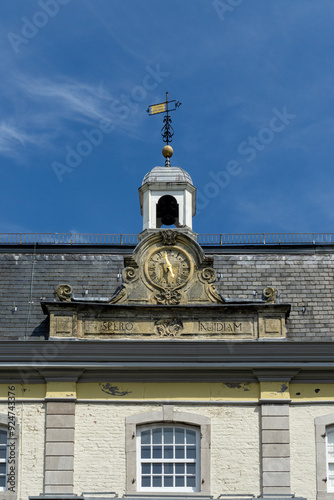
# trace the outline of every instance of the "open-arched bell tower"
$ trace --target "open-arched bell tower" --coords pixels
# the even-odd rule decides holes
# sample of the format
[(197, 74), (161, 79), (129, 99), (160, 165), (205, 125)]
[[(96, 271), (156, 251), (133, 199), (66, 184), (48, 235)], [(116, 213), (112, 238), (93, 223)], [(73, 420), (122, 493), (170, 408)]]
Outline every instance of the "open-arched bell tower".
[(143, 216), (143, 230), (150, 229), (157, 229), (166, 226), (179, 228), (184, 226), (192, 230), (192, 218), (196, 212), (196, 189), (189, 174), (184, 170), (179, 167), (172, 167), (170, 164), (170, 158), (173, 153), (172, 147), (168, 145), (163, 148), (163, 154), (166, 159), (165, 166), (157, 166), (145, 175), (141, 186), (139, 189), (141, 212)]
[(145, 175), (141, 186), (139, 189), (141, 212), (143, 216), (143, 231), (159, 229), (165, 227), (172, 227), (188, 229), (192, 234), (192, 218), (196, 212), (196, 189), (193, 184), (190, 175), (184, 170), (179, 167), (172, 167), (170, 161), (173, 154), (173, 149), (169, 144), (172, 140), (174, 133), (171, 123), (172, 121), (169, 113), (175, 110), (182, 104), (178, 101), (173, 100), (169, 101), (167, 92), (165, 102), (149, 106), (147, 112), (151, 115), (165, 113), (161, 132), (163, 140), (166, 144), (162, 149), (162, 153), (165, 158), (165, 166), (157, 166)]

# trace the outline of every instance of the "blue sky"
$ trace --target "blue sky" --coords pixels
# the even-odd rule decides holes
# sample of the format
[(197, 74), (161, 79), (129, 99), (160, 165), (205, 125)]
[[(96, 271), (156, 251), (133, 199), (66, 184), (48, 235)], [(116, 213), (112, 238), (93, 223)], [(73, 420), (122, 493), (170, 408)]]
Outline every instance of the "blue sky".
[(151, 0), (1, 0), (0, 155), (1, 169), (0, 232), (139, 233), (142, 228), (138, 192), (143, 176), (156, 165), (163, 165), (161, 130), (162, 115), (147, 117), (147, 105), (164, 100), (167, 89), (171, 99), (181, 100), (182, 106), (172, 115), (174, 131), (172, 164), (188, 170), (198, 190), (198, 213), (192, 223), (197, 233), (296, 232), (333, 232), (334, 210), (333, 134), (334, 130), (334, 2), (330, 0)]

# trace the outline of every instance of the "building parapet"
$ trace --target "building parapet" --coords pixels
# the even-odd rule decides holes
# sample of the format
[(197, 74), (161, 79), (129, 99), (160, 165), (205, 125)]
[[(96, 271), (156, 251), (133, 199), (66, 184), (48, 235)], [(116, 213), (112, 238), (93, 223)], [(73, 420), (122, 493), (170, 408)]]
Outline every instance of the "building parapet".
[[(334, 233), (216, 233), (214, 234), (198, 234), (197, 239), (198, 243), (203, 246), (212, 246), (216, 247), (233, 246), (268, 246), (273, 245), (277, 246), (312, 245), (334, 245)], [(118, 246), (135, 246), (139, 241), (138, 234), (128, 234), (76, 233), (0, 233), (0, 245), (90, 245), (103, 246), (107, 245)]]

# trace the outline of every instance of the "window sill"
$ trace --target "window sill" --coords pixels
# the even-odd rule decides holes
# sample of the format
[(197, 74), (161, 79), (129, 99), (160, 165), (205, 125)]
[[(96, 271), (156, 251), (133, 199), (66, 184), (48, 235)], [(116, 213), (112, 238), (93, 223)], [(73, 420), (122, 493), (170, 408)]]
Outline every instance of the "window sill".
[(132, 493), (126, 494), (123, 496), (128, 500), (134, 500), (148, 498), (150, 499), (155, 498), (162, 498), (165, 500), (174, 500), (180, 498), (180, 499), (185, 498), (189, 499), (194, 498), (199, 498), (199, 497), (203, 500), (211, 500), (213, 497), (204, 492), (183, 492), (185, 493), (177, 492), (176, 493), (170, 492), (140, 492), (136, 493)]

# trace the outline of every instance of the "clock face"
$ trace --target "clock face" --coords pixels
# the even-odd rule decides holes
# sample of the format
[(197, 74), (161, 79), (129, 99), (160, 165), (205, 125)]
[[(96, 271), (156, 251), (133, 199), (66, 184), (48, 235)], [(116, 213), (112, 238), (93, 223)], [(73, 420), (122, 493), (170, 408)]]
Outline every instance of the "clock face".
[(189, 257), (180, 249), (173, 247), (163, 247), (158, 250), (156, 250), (149, 256), (146, 269), (148, 278), (156, 285), (163, 288), (175, 288), (185, 285), (190, 276), (192, 267)]

